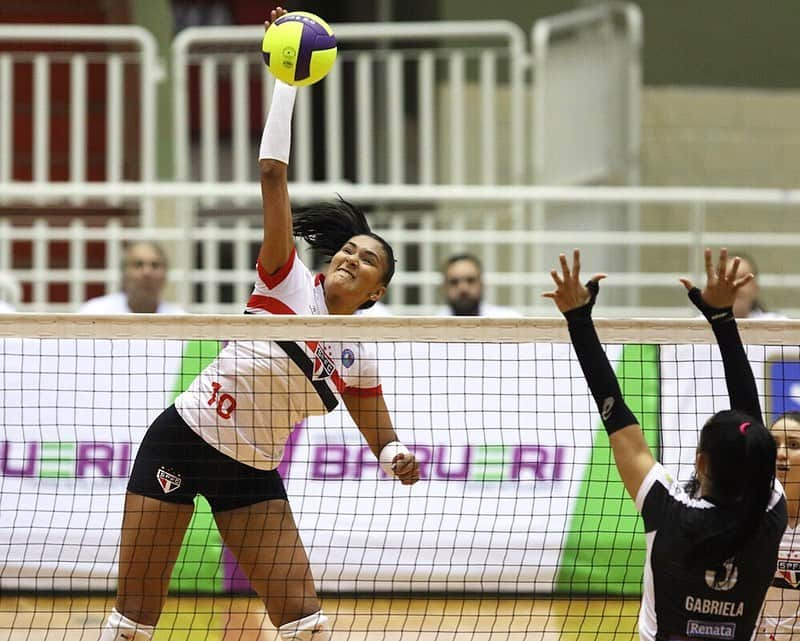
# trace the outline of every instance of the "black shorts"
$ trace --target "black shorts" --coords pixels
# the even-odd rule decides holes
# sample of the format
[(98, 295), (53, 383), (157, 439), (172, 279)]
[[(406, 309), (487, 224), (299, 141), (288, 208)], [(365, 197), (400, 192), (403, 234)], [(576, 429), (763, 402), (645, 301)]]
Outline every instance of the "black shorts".
[(172, 405), (161, 413), (150, 426), (139, 448), (127, 487), (129, 492), (167, 502), (190, 505), (198, 494), (204, 496), (215, 513), (247, 506), (264, 501), (287, 498), (283, 482), (277, 470), (261, 470), (244, 464), (222, 453), (207, 443), (188, 426)]

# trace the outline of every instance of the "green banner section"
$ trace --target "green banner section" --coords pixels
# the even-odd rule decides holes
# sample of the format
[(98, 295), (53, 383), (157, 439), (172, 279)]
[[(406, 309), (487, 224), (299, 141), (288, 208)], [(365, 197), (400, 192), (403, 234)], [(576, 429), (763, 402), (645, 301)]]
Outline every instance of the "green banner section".
[[(184, 540), (183, 546), (173, 572), (170, 587), (173, 591), (196, 592), (221, 592), (223, 587), (222, 543), (209, 506), (205, 499), (198, 497), (195, 501), (195, 510)], [(188, 341), (185, 348), (173, 398), (177, 397), (217, 355), (221, 347), (218, 341)]]
[[(646, 548), (644, 534), (640, 518), (618, 475), (604, 426), (600, 423), (594, 438), (591, 455), (576, 503), (572, 510), (573, 515), (561, 560), (556, 589), (560, 593), (595, 593), (629, 595), (639, 595), (641, 591)], [(658, 459), (660, 393), (659, 372), (659, 348), (654, 345), (624, 345), (617, 373), (625, 402), (640, 422), (646, 439), (654, 454)]]

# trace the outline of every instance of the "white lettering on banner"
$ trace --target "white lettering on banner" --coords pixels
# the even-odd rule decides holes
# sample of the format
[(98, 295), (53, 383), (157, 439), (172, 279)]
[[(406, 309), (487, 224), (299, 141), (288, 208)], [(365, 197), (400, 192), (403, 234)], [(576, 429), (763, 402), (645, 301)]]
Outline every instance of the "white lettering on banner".
[(709, 599), (690, 595), (686, 597), (685, 605), (685, 609), (690, 612), (718, 616), (738, 617), (742, 615), (744, 611), (744, 602), (728, 601)]

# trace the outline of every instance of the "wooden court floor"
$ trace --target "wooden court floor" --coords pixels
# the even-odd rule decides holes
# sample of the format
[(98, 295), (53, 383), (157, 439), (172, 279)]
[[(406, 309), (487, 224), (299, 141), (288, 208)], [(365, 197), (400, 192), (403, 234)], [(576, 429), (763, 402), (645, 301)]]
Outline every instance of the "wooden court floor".
[[(639, 599), (523, 598), (473, 597), (464, 599), (455, 597), (405, 598), (380, 596), (373, 598), (324, 598), (323, 607), (334, 625), (333, 641), (613, 641), (638, 639), (635, 632)], [(102, 623), (112, 604), (111, 597), (19, 596), (6, 593), (0, 596), (0, 641), (97, 641)], [(275, 632), (259, 637), (251, 631), (229, 630), (223, 635), (224, 620), (230, 613), (242, 620), (244, 611), (260, 612), (258, 602), (248, 597), (182, 597), (169, 599), (153, 641), (273, 641)]]

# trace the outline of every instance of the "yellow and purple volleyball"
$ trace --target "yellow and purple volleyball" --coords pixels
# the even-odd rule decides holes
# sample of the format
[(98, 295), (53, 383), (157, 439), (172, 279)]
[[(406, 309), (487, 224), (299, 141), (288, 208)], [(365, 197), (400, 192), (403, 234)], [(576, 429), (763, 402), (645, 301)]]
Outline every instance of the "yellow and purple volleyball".
[(334, 64), (337, 54), (337, 46), (335, 37), (329, 25), (319, 17), (309, 12), (296, 11), (285, 14), (267, 27), (262, 44), (262, 53), (267, 67), (276, 78), (289, 85), (306, 86), (315, 83), (325, 77)]

